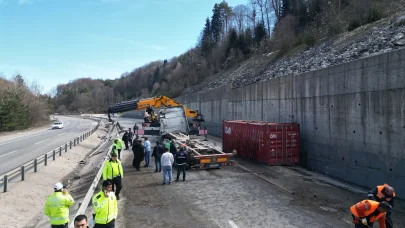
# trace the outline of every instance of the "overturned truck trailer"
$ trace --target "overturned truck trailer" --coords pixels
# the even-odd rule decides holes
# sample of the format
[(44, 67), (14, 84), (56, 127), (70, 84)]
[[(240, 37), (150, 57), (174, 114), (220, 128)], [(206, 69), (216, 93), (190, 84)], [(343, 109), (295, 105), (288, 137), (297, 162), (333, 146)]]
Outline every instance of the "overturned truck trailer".
[(190, 139), (190, 137), (181, 133), (170, 133), (166, 135), (166, 139), (167, 138), (174, 141), (177, 147), (181, 145), (186, 148), (187, 155), (187, 168), (199, 168), (204, 169), (219, 168), (222, 166), (235, 166), (235, 162), (231, 159), (234, 154), (232, 153), (225, 153), (220, 149), (214, 147), (205, 142), (200, 139)]
[(159, 114), (159, 122), (153, 123), (143, 123), (142, 128), (135, 131), (135, 134), (142, 135), (151, 135), (164, 137), (167, 133), (182, 133), (188, 135), (207, 135), (207, 130), (202, 128), (199, 122), (196, 122), (191, 119), (187, 118), (184, 107), (171, 107), (160, 109)]

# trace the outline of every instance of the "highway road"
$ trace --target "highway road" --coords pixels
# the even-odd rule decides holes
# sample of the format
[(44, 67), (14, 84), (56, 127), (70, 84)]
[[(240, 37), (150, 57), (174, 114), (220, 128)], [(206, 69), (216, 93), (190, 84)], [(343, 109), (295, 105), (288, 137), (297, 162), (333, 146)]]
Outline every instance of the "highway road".
[(0, 139), (0, 174), (5, 173), (37, 157), (44, 154), (74, 138), (88, 131), (98, 124), (95, 121), (69, 117), (57, 117), (64, 122), (64, 129), (51, 129), (51, 126), (47, 129), (14, 137), (11, 135), (6, 138)]

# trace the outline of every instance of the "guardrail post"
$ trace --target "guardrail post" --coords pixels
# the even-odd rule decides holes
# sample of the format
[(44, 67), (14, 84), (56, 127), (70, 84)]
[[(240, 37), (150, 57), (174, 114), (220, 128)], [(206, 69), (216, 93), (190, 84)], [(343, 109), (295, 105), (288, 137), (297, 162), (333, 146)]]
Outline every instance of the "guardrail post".
[(4, 192), (7, 192), (8, 176), (6, 175), (4, 175), (4, 180), (3, 178), (4, 182), (3, 184), (4, 190)]
[(73, 142), (73, 146), (76, 146), (76, 138), (74, 138)]
[(44, 165), (47, 166), (48, 154), (45, 154), (44, 159)]
[(59, 147), (59, 156), (62, 156), (62, 147)]
[(67, 151), (67, 142), (65, 145), (65, 154)]
[(34, 159), (34, 171), (36, 174), (37, 170), (37, 163), (38, 163), (37, 159)]
[(25, 166), (23, 166), (25, 165), (21, 166), (21, 181), (24, 181), (25, 179)]
[(72, 141), (70, 141), (70, 149), (72, 149)]
[(53, 151), (53, 160), (55, 160), (56, 155), (56, 151), (54, 149)]

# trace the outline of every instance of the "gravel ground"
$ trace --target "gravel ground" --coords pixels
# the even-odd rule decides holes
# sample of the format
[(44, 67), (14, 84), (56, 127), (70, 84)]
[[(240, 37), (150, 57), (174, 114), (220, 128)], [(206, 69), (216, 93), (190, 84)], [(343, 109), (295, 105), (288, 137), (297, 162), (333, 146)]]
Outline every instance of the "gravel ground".
[[(364, 198), (366, 190), (317, 173), (311, 172), (299, 167), (267, 166), (261, 165), (248, 160), (236, 158), (237, 166), (211, 170), (191, 170), (187, 172), (187, 181), (174, 182), (170, 185), (162, 185), (162, 174), (153, 172), (155, 163), (151, 161), (152, 167), (142, 168), (140, 172), (131, 167), (132, 155), (129, 151), (124, 151), (123, 159), (125, 177), (121, 200), (119, 202), (119, 214), (116, 227), (228, 227), (232, 228), (241, 227), (352, 227), (349, 207)], [(402, 201), (398, 201), (393, 214), (396, 227), (405, 227), (405, 212)], [(216, 138), (210, 137), (210, 141), (220, 148), (221, 144)]]

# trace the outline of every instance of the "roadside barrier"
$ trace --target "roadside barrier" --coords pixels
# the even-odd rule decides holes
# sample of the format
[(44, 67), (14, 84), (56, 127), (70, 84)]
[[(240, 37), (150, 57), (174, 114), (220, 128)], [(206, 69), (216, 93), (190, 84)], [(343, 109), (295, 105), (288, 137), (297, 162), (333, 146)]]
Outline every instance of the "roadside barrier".
[(0, 186), (3, 185), (3, 192), (7, 192), (8, 186), (12, 180), (14, 180), (19, 177), (21, 177), (21, 181), (25, 181), (25, 173), (30, 170), (34, 170), (35, 174), (38, 170), (39, 164), (44, 164), (44, 166), (48, 166), (48, 162), (51, 157), (53, 161), (56, 160), (56, 156), (62, 156), (62, 151), (64, 150), (65, 154), (68, 150), (68, 145), (70, 150), (72, 147), (72, 143), (74, 147), (75, 146), (80, 144), (84, 140), (93, 134), (98, 128), (100, 126), (101, 118), (83, 118), (86, 119), (91, 119), (98, 122), (96, 126), (90, 130), (76, 137), (48, 152), (8, 172), (2, 175), (2, 179), (0, 179)]
[[(76, 213), (74, 217), (69, 220), (73, 221), (76, 216), (83, 214), (85, 214), (86, 210), (89, 205), (90, 201), (91, 201), (95, 191), (98, 187), (104, 167), (105, 162), (109, 159), (108, 155), (112, 148), (112, 144), (107, 151), (99, 169), (92, 183), (83, 200), (82, 201), (77, 204), (79, 204), (79, 208)], [(107, 135), (108, 140), (98, 147), (92, 154), (94, 154), (107, 143), (111, 141), (112, 139), (116, 137), (110, 137), (113, 135), (114, 129), (117, 126), (115, 122), (112, 126), (111, 131)], [(69, 223), (69, 228), (74, 228), (74, 222), (70, 222), (72, 223)], [(88, 219), (93, 219), (89, 217)]]

